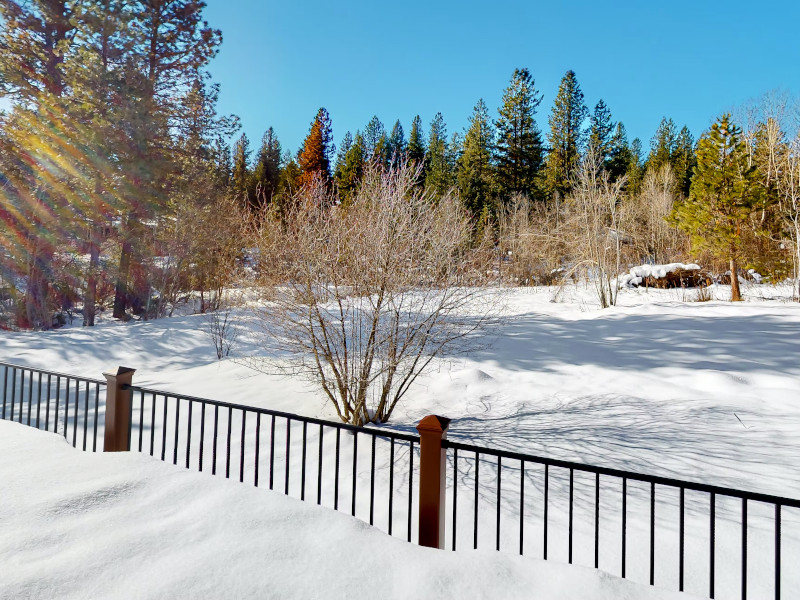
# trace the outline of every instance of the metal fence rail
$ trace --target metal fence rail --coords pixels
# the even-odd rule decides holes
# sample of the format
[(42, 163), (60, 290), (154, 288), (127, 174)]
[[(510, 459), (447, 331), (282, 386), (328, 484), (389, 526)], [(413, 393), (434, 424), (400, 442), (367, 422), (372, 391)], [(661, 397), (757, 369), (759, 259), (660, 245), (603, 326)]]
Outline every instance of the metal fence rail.
[(286, 494), (341, 510), (379, 527), (391, 535), (399, 535), (410, 541), (415, 540), (415, 462), (418, 466), (419, 437), (388, 430), (349, 425), (282, 412), (133, 386), (124, 388), (131, 392), (131, 432), (128, 449), (149, 454), (176, 465), (281, 491)]
[[(518, 554), (526, 554), (526, 499), (530, 501), (531, 492), (526, 490), (526, 482), (540, 484), (534, 490), (541, 507), (539, 556), (546, 560), (554, 556), (547, 550), (554, 543), (551, 530), (554, 511), (566, 512), (566, 561), (572, 564), (576, 548), (575, 533), (577, 522), (575, 511), (578, 491), (576, 473), (589, 474), (582, 481), (583, 516), (588, 517), (591, 534), (582, 538), (592, 537), (593, 566), (599, 569), (601, 560), (601, 531), (610, 527), (601, 527), (601, 515), (607, 524), (609, 517), (602, 512), (613, 508), (618, 526), (617, 539), (619, 563), (617, 572), (624, 578), (629, 576), (630, 503), (634, 495), (644, 499), (649, 522), (645, 525), (647, 538), (646, 567), (650, 585), (654, 585), (656, 577), (657, 506), (668, 505), (673, 495), (677, 501), (677, 590), (685, 591), (687, 515), (704, 514), (707, 528), (707, 592), (710, 598), (717, 596), (717, 540), (722, 498), (739, 503), (739, 596), (746, 600), (748, 592), (748, 534), (755, 525), (747, 523), (755, 504), (767, 508), (772, 530), (772, 594), (781, 599), (783, 554), (782, 535), (786, 509), (800, 509), (800, 500), (665, 477), (644, 474), (471, 445), (444, 439), (452, 481), (449, 485), (451, 550), (457, 547), (459, 487), (471, 487), (472, 548), (479, 548), (479, 506), (481, 502), (494, 504), (494, 548), (500, 551), (502, 523), (513, 511), (518, 531)], [(554, 471), (561, 471), (559, 480), (566, 503), (555, 503), (553, 497)], [(618, 501), (601, 503), (601, 491), (610, 488), (618, 495)], [(487, 486), (481, 479), (481, 465), (485, 471), (490, 469), (493, 486)], [(513, 489), (514, 502), (504, 501), (503, 490)], [(730, 522), (733, 512), (729, 501), (725, 507), (725, 518)], [(630, 482), (646, 484), (633, 491)], [(796, 565), (800, 556), (795, 555), (788, 564)], [(758, 514), (762, 522), (767, 515), (762, 509)], [(693, 494), (690, 508), (687, 491)], [(794, 512), (794, 525), (800, 512)], [(534, 472), (533, 465), (540, 465), (538, 472)]]
[(14, 421), (36, 428), (61, 434), (75, 447), (79, 447), (83, 450), (103, 451), (102, 434), (98, 442), (98, 432), (104, 429), (106, 381), (98, 380), (0, 362), (0, 396), (2, 400), (0, 419)]

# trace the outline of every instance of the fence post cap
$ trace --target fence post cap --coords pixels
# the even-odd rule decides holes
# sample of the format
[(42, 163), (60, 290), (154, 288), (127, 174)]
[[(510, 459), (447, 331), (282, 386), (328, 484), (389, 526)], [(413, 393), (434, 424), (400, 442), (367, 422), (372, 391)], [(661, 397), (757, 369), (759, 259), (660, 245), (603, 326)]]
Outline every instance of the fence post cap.
[(426, 432), (444, 434), (447, 430), (451, 419), (436, 415), (429, 415), (422, 419), (415, 428), (421, 433)]
[(118, 377), (129, 373), (133, 374), (137, 369), (120, 366), (116, 367), (110, 368), (104, 371), (103, 375), (107, 377)]

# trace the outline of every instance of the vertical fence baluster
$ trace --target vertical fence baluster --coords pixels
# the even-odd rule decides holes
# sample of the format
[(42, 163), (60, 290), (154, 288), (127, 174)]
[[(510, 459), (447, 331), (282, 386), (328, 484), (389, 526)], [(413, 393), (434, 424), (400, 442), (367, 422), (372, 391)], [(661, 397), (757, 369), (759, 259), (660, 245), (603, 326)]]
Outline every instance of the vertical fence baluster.
[(390, 455), (389, 478), (388, 517), (388, 534), (392, 536), (393, 512), (393, 494), (394, 488), (393, 484), (394, 472), (394, 457), (395, 453), (394, 446), (395, 442), (394, 437), (390, 437)]
[(775, 527), (774, 554), (775, 558), (774, 562), (775, 568), (775, 599), (780, 600), (781, 596), (781, 504), (775, 504)]
[(317, 497), (317, 504), (320, 505), (321, 503), (322, 477), (323, 455), (323, 424), (320, 423), (319, 428), (318, 451), (318, 464)]
[(56, 380), (56, 392), (55, 405), (54, 409), (55, 413), (54, 417), (55, 421), (55, 433), (57, 433), (59, 418), (60, 386), (61, 377), (57, 375)]
[(353, 431), (353, 454), (352, 477), (351, 515), (355, 517), (356, 509), (356, 499), (357, 477), (357, 439), (358, 431)]
[(710, 533), (709, 568), (709, 597), (713, 599), (715, 596), (715, 507), (716, 495), (712, 492), (710, 495)]
[[(12, 385), (11, 389), (12, 393), (11, 406), (10, 419), (13, 423), (14, 419), (14, 413), (16, 398), (17, 391), (17, 387), (16, 378), (18, 369), (15, 368), (12, 377)], [(21, 380), (21, 387), (24, 383), (24, 371), (20, 374)], [(67, 437), (65, 432), (65, 439)]]
[(274, 481), (274, 470), (275, 428), (276, 420), (274, 415), (271, 416), (270, 437), (270, 447), (269, 470), (269, 489), (272, 490)]
[(261, 413), (257, 411), (256, 416), (256, 424), (255, 445), (254, 468), (254, 486), (258, 488), (259, 470), (259, 464), (260, 442), (260, 421)]
[[(70, 378), (66, 376), (65, 381), (65, 393), (64, 406), (65, 410), (64, 425), (64, 437), (66, 441), (68, 438), (68, 431), (67, 433), (68, 425), (69, 402), (70, 382)], [(12, 398), (12, 421), (13, 419), (13, 396)]]
[(307, 447), (307, 422), (303, 420), (302, 433), (301, 477), (301, 500), (305, 500), (306, 465)]
[(36, 428), (40, 430), (40, 414), (42, 394), (42, 374), (40, 371), (38, 374), (38, 388), (37, 399), (36, 424)]
[(621, 554), (621, 577), (626, 578), (626, 568), (627, 528), (627, 478), (623, 477), (622, 498), (622, 540), (621, 547), (622, 545)]
[(100, 384), (95, 383), (95, 399), (94, 408), (93, 431), (93, 452), (96, 452), (97, 438), (98, 418), (99, 406)]
[(475, 550), (478, 546), (478, 513), (479, 491), (479, 454), (476, 450), (475, 455), (475, 477), (474, 494), (473, 529), (473, 544)]
[(337, 426), (336, 430), (335, 451), (335, 470), (334, 493), (334, 510), (338, 510), (339, 492), (339, 477), (340, 455), (340, 434), (341, 430)]
[(187, 428), (186, 448), (185, 463), (185, 468), (188, 469), (190, 468), (190, 455), (191, 441), (192, 437), (191, 434), (192, 420), (193, 406), (193, 402), (190, 398), (188, 401)]
[(407, 536), (408, 542), (411, 542), (412, 536), (412, 514), (413, 492), (413, 460), (414, 454), (413, 450), (414, 446), (414, 442), (411, 440), (409, 448), (409, 489), (408, 508), (407, 531)]
[(168, 396), (164, 394), (164, 408), (163, 412), (162, 435), (162, 439), (161, 460), (164, 461), (165, 459), (167, 433), (168, 421)]
[(143, 447), (143, 440), (144, 410), (144, 400), (145, 394), (144, 390), (140, 390), (140, 408), (139, 427), (139, 431), (138, 450), (141, 454)]
[(27, 422), (26, 421), (27, 427), (31, 425), (32, 400), (33, 384), (33, 371), (29, 371), (28, 399)]
[(80, 386), (80, 380), (75, 379), (75, 402), (73, 420), (73, 439), (72, 443), (73, 447), (77, 447), (77, 432), (79, 416)]
[(87, 444), (88, 428), (88, 420), (89, 398), (89, 383), (88, 381), (85, 382), (84, 399), (84, 416), (83, 433), (83, 441), (82, 450), (86, 451)]
[(5, 420), (6, 416), (7, 393), (8, 385), (8, 366), (4, 365), (3, 389), (2, 400), (3, 403), (2, 408), (2, 419)]
[(746, 600), (747, 594), (747, 520), (748, 516), (747, 505), (747, 498), (742, 498), (742, 537), (741, 541), (742, 547), (741, 588), (741, 594), (742, 600)]
[(370, 525), (374, 525), (374, 494), (375, 472), (375, 460), (376, 440), (377, 436), (373, 433), (372, 437), (371, 450), (371, 462), (370, 485), (370, 514), (369, 521)]
[(156, 403), (157, 397), (155, 393), (151, 393), (151, 423), (150, 446), (150, 456), (154, 456), (154, 445), (156, 424)]
[(650, 505), (650, 586), (654, 585), (655, 559), (655, 483), (651, 482), (651, 490), (650, 494), (651, 498)]
[(525, 473), (525, 461), (522, 459), (520, 466), (520, 533), (519, 531), (520, 537), (520, 555), (523, 555), (524, 527), (524, 495)]
[(179, 435), (180, 413), (180, 398), (176, 396), (175, 421), (175, 434), (174, 438), (173, 459), (173, 464), (177, 465), (178, 450), (179, 442)]
[(229, 406), (228, 409), (227, 425), (226, 442), (226, 455), (225, 476), (227, 480), (230, 476), (230, 467), (231, 445), (232, 423), (232, 407)]
[(547, 561), (548, 555), (548, 521), (549, 499), (549, 465), (545, 464), (544, 480), (543, 519), (543, 559)]
[(458, 472), (457, 466), (458, 458), (458, 450), (454, 448), (453, 461), (453, 507), (452, 530), (452, 550), (456, 551), (457, 513), (457, 494)]
[(241, 429), (240, 450), (240, 483), (244, 482), (245, 454), (245, 446), (246, 424), (246, 417), (247, 411), (242, 409), (242, 425)]
[(289, 492), (289, 481), (290, 451), (291, 421), (287, 417), (286, 430), (286, 442), (285, 465), (285, 487), (284, 491), (287, 496)]
[(214, 424), (213, 429), (212, 452), (212, 475), (216, 475), (217, 455), (218, 424), (219, 406), (215, 404), (214, 407)]
[(203, 467), (204, 441), (205, 420), (206, 406), (205, 402), (200, 402), (201, 409), (200, 432), (199, 450), (198, 467), (198, 471), (202, 473)]
[(596, 472), (595, 485), (595, 530), (594, 551), (595, 555), (594, 560), (594, 565), (596, 569), (599, 568), (599, 523), (600, 501), (600, 474)]
[(572, 564), (573, 556), (573, 513), (574, 491), (574, 469), (570, 467), (569, 472), (569, 510), (568, 533), (568, 560), (569, 564)]
[(684, 591), (684, 586), (685, 536), (685, 488), (681, 487), (680, 492), (679, 539), (679, 591)]
[(497, 465), (497, 484), (496, 515), (496, 551), (500, 550), (501, 513), (501, 483), (502, 461), (500, 456), (498, 456)]
[[(47, 374), (47, 391), (46, 396), (45, 427), (46, 431), (49, 431), (49, 423), (50, 407), (51, 385), (51, 374)], [(4, 406), (5, 404), (5, 398), (4, 400)]]

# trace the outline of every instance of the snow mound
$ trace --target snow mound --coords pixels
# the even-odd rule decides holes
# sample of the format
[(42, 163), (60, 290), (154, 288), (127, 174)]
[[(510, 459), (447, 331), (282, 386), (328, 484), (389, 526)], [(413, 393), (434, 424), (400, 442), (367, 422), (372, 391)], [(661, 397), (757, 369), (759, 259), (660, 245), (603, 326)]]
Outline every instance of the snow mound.
[(452, 552), (422, 548), (388, 536), (347, 515), (272, 492), (164, 464), (146, 455), (124, 453), (104, 454), (83, 453), (70, 448), (61, 437), (0, 420), (0, 456), (14, 456), (14, 460), (0, 461), (0, 479), (3, 483), (0, 547), (0, 597), (5, 598), (379, 598), (536, 598), (542, 600), (634, 600), (689, 600), (690, 596), (633, 583), (595, 570), (494, 552)]
[(632, 267), (628, 273), (624, 274), (619, 277), (619, 285), (622, 287), (634, 287), (640, 285), (645, 278), (650, 277), (657, 279), (661, 279), (666, 277), (668, 273), (684, 270), (701, 270), (700, 266), (693, 263), (688, 264), (680, 263), (670, 263), (662, 265), (648, 265), (648, 264)]

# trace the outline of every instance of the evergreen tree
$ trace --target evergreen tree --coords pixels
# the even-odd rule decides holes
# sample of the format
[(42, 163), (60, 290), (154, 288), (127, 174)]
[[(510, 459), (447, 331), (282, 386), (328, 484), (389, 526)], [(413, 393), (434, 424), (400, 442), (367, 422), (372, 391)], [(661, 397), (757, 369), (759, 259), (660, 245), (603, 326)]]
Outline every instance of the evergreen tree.
[(447, 138), (446, 124), (440, 111), (435, 116), (431, 123), (428, 148), (425, 160), (425, 185), (437, 195), (443, 195), (454, 185), (449, 160), (449, 150)]
[(366, 126), (363, 134), (365, 155), (368, 161), (376, 160), (382, 165), (385, 161), (386, 157), (387, 141), (385, 127), (377, 116), (373, 116)]
[(594, 149), (599, 155), (605, 165), (611, 155), (612, 145), (612, 133), (615, 129), (615, 125), (612, 120), (610, 111), (602, 98), (597, 104), (590, 119), (589, 142), (589, 147)]
[(676, 125), (673, 120), (663, 117), (650, 143), (651, 147), (650, 153), (647, 160), (647, 168), (656, 170), (665, 163), (671, 163), (673, 157), (676, 149), (677, 137)]
[(392, 129), (387, 141), (386, 150), (386, 155), (388, 160), (395, 163), (402, 160), (405, 156), (407, 150), (405, 136), (403, 128), (399, 120), (397, 120)]
[(642, 156), (643, 153), (641, 140), (635, 137), (630, 146), (629, 161), (627, 169), (628, 181), (628, 190), (630, 194), (638, 194), (645, 176), (645, 168)]
[(699, 140), (697, 148), (697, 163), (688, 199), (676, 205), (672, 216), (678, 226), (689, 234), (696, 248), (709, 250), (718, 257), (729, 260), (731, 276), (731, 301), (741, 301), (738, 279), (738, 265), (742, 257), (742, 231), (758, 199), (760, 192), (757, 169), (751, 163), (748, 149), (741, 136), (741, 129), (732, 122), (729, 114), (723, 114)]
[(299, 184), (303, 186), (311, 183), (315, 177), (319, 177), (326, 182), (330, 180), (330, 156), (333, 151), (331, 121), (326, 108), (320, 108), (310, 128), (310, 132), (304, 141), (303, 146), (298, 155), (298, 163), (302, 173)]
[(233, 151), (233, 165), (231, 186), (234, 196), (243, 203), (249, 206), (255, 206), (255, 200), (252, 182), (253, 182), (252, 173), (250, 169), (250, 156), (251, 152), (248, 137), (243, 133), (235, 143)]
[(685, 125), (680, 131), (677, 136), (674, 149), (671, 156), (671, 163), (681, 192), (684, 196), (688, 196), (690, 189), (691, 180), (696, 162), (694, 146), (694, 140), (688, 128)]
[(584, 97), (574, 72), (570, 69), (562, 79), (549, 120), (550, 132), (548, 139), (550, 147), (546, 162), (546, 187), (550, 195), (557, 194), (564, 197), (572, 189), (572, 181), (579, 164), (585, 134), (583, 128), (588, 112), (584, 102)]
[(337, 149), (336, 166), (334, 173), (334, 178), (337, 179), (339, 171), (344, 164), (346, 155), (353, 143), (353, 137), (350, 131), (347, 131), (342, 139)]
[(616, 181), (623, 176), (627, 175), (632, 159), (632, 151), (628, 143), (626, 130), (622, 122), (618, 122), (609, 143), (609, 148), (605, 163), (605, 167), (611, 177), (612, 181)]
[(502, 201), (507, 201), (516, 193), (522, 193), (532, 197), (538, 197), (537, 182), (543, 159), (543, 147), (540, 132), (535, 120), (535, 115), (543, 96), (536, 90), (534, 81), (527, 69), (515, 69), (510, 82), (504, 93), (496, 126), (496, 142), (494, 159), (496, 164), (498, 193)]
[(413, 120), (409, 136), (409, 140), (407, 148), (407, 157), (410, 163), (422, 169), (421, 177), (421, 181), (424, 181), (424, 171), (425, 157), (427, 149), (422, 126), (422, 122), (420, 116), (416, 115)]
[(278, 190), (280, 173), (281, 157), (282, 153), (280, 144), (272, 127), (269, 127), (262, 137), (262, 143), (256, 158), (256, 162), (253, 172), (253, 185), (255, 189), (256, 201), (260, 204), (270, 202)]
[(337, 167), (336, 176), (336, 182), (342, 202), (347, 204), (355, 192), (362, 178), (366, 162), (366, 154), (363, 136), (357, 131), (355, 137), (342, 157), (341, 162)]
[(484, 208), (490, 204), (490, 197), (493, 184), (493, 175), (492, 152), (494, 145), (494, 132), (485, 102), (481, 98), (474, 108), (469, 127), (464, 138), (463, 151), (457, 165), (457, 180), (461, 198), (465, 205), (476, 218), (483, 212)]

